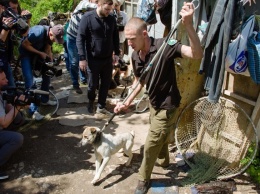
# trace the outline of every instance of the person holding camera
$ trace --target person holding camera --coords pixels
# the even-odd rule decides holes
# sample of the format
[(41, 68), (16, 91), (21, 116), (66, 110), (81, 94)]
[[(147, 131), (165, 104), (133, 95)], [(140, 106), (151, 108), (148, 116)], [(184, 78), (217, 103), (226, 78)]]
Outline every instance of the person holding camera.
[[(118, 31), (119, 33), (119, 42), (120, 52), (119, 59), (118, 63), (114, 64), (113, 78), (117, 85), (121, 85), (120, 80), (120, 75), (122, 71), (123, 75), (124, 77), (125, 75), (127, 70), (127, 66), (121, 65), (125, 63), (124, 62), (123, 58), (125, 53), (125, 40), (124, 27), (126, 24), (128, 20), (128, 18), (127, 14), (123, 11), (121, 11), (121, 5), (123, 4), (124, 0), (115, 0), (114, 3), (114, 8), (113, 13), (116, 19)], [(122, 67), (123, 66), (125, 67)]]
[[(19, 47), (19, 51), (20, 53), (22, 70), (25, 83), (25, 88), (28, 89), (32, 88), (34, 85), (34, 78), (32, 68), (33, 67), (32, 62), (35, 56), (47, 62), (49, 61), (53, 61), (52, 51), (51, 48), (53, 43), (55, 42), (59, 44), (63, 44), (64, 29), (62, 25), (58, 24), (53, 26), (53, 27), (38, 25), (31, 27), (28, 34), (22, 41)], [(38, 107), (32, 102), (29, 109), (30, 114), (32, 114), (32, 118), (36, 120), (41, 120), (45, 117), (37, 111)], [(42, 75), (42, 81), (41, 90), (49, 92), (50, 76), (44, 73)], [(48, 105), (55, 106), (57, 102), (49, 100), (49, 95), (41, 95), (41, 99), (42, 105)]]
[[(13, 131), (24, 124), (25, 124), (25, 120), (21, 113), (19, 111), (23, 106), (7, 104), (8, 103), (4, 100), (3, 93), (4, 87), (8, 85), (8, 81), (4, 72), (0, 67), (0, 180), (3, 180), (8, 179), (9, 176), (5, 173), (4, 169), (4, 165), (12, 155), (15, 151), (16, 151), (22, 146), (23, 142), (23, 135), (17, 132)], [(15, 98), (21, 101), (26, 101), (25, 97), (26, 96), (22, 95), (18, 97)]]
[[(1, 13), (0, 22), (0, 66), (4, 71), (8, 80), (9, 87), (10, 86), (15, 86), (15, 83), (10, 63), (13, 58), (13, 42), (12, 38), (15, 30), (18, 34), (22, 35), (25, 35), (29, 28), (29, 25), (25, 22), (29, 22), (29, 19), (28, 21), (22, 18), (22, 16), (20, 17), (18, 0), (1, 0), (0, 3), (0, 15)], [(24, 11), (20, 13), (24, 15), (29, 15), (30, 13), (29, 11), (25, 10)]]
[(123, 2), (123, 0), (115, 0), (114, 3), (114, 15), (116, 19), (118, 31), (119, 32), (119, 36), (120, 48), (121, 52), (120, 55), (122, 59), (125, 52), (124, 45), (126, 38), (125, 40), (124, 27), (125, 26), (128, 20), (128, 18), (127, 14), (123, 11), (121, 11), (121, 6)]

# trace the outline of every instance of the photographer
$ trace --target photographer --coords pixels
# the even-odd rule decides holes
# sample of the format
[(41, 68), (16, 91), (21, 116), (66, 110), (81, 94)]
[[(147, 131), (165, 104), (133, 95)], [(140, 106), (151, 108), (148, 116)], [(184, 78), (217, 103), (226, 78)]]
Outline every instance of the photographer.
[[(3, 92), (2, 94), (3, 87), (8, 85), (8, 81), (4, 72), (0, 67), (0, 92), (1, 90), (0, 97), (0, 180), (4, 180), (8, 178), (8, 176), (5, 172), (4, 173), (3, 166), (15, 151), (19, 149), (22, 146), (23, 142), (23, 137), (20, 133), (12, 131), (7, 131), (16, 129), (26, 123), (22, 115), (19, 111), (22, 107), (20, 106), (14, 106), (10, 104), (7, 104), (3, 99)], [(17, 98), (21, 101), (25, 101), (25, 97), (26, 96), (22, 95)]]
[[(32, 61), (35, 56), (41, 58), (39, 59), (45, 60), (49, 59), (49, 61), (53, 61), (52, 51), (51, 48), (53, 43), (55, 42), (59, 44), (63, 44), (63, 40), (64, 30), (62, 25), (59, 24), (52, 27), (46, 26), (37, 25), (30, 28), (28, 34), (22, 41), (19, 47), (19, 50), (21, 58), (21, 63), (25, 84), (26, 89), (31, 89), (34, 85), (34, 79), (32, 70), (33, 64), (32, 66)], [(38, 107), (32, 102), (29, 109), (30, 114), (32, 114), (32, 118), (36, 120), (41, 120), (45, 117), (37, 111)], [(49, 91), (50, 80), (50, 76), (43, 74), (42, 77), (42, 81), (41, 90), (45, 91)], [(42, 95), (41, 98), (42, 105), (48, 105), (55, 106), (57, 102), (49, 100), (49, 95)]]
[(116, 19), (118, 30), (119, 34), (120, 46), (121, 53), (120, 54), (122, 59), (125, 52), (125, 42), (124, 27), (126, 24), (128, 20), (127, 14), (123, 11), (121, 11), (121, 6), (124, 1), (122, 0), (115, 0), (114, 3), (114, 15)]
[[(17, 31), (20, 35), (25, 36), (29, 28), (29, 24), (25, 23), (30, 21), (29, 17), (28, 17), (26, 21), (19, 14), (20, 7), (19, 6), (18, 0), (1, 0), (0, 3), (0, 57), (0, 66), (4, 71), (7, 77), (9, 86), (15, 86), (15, 84), (10, 64), (10, 62), (13, 58), (13, 40), (12, 36), (14, 36), (14, 31)], [(25, 16), (30, 16), (31, 15), (29, 11), (25, 10), (20, 12), (22, 13), (21, 14)]]
[[(125, 66), (122, 70), (121, 66), (125, 52), (127, 52), (127, 50), (125, 48), (125, 42), (124, 27), (126, 24), (128, 20), (127, 14), (123, 11), (121, 11), (121, 5), (123, 4), (124, 0), (115, 0), (114, 3), (114, 8), (113, 13), (116, 19), (118, 31), (119, 33), (119, 38), (120, 56), (119, 54), (120, 61), (118, 61), (118, 63), (114, 65), (114, 69), (113, 74), (112, 76), (117, 85), (121, 85), (120, 80), (120, 75), (122, 71), (123, 75), (124, 76), (125, 76), (127, 69), (127, 66)], [(121, 65), (120, 63), (121, 61)], [(125, 67), (126, 69), (124, 69)]]

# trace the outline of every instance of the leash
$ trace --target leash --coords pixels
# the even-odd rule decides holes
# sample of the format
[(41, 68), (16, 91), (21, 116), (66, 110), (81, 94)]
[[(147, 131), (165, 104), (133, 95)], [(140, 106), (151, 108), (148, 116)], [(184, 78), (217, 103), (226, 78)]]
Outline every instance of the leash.
[[(167, 36), (164, 42), (160, 47), (157, 52), (143, 72), (136, 83), (131, 91), (125, 98), (122, 103), (124, 106), (124, 104), (132, 94), (140, 83), (140, 79), (141, 81), (146, 75), (153, 65), (154, 61), (158, 58), (156, 57), (160, 57), (157, 63), (158, 64), (160, 62), (163, 55), (163, 53), (170, 39), (177, 30), (177, 29), (181, 22), (181, 15), (180, 17), (176, 23)], [(112, 115), (101, 130), (101, 132), (107, 127), (116, 115), (118, 113), (113, 113)], [(194, 7), (194, 11), (195, 10), (199, 7), (200, 3), (199, 0), (192, 0), (191, 4), (192, 3)], [(158, 66), (157, 64), (155, 70), (153, 74), (154, 75), (158, 68)], [(151, 81), (151, 83), (154, 81), (154, 77), (156, 76), (151, 76), (153, 77)], [(150, 87), (148, 89), (148, 93), (150, 88)], [(152, 84), (149, 85), (151, 86)]]

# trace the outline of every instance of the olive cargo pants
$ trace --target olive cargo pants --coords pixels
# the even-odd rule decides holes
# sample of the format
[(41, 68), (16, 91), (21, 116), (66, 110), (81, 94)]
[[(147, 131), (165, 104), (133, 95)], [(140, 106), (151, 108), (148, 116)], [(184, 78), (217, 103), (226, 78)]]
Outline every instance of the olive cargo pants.
[(151, 174), (156, 161), (157, 159), (158, 164), (162, 166), (168, 166), (169, 164), (169, 154), (168, 145), (169, 135), (172, 129), (173, 131), (175, 127), (176, 116), (177, 112), (175, 107), (175, 109), (167, 110), (159, 109), (161, 110), (156, 110), (150, 106), (150, 127), (146, 140), (144, 147), (144, 154), (141, 166), (139, 170), (139, 180), (143, 181), (146, 180), (150, 180)]

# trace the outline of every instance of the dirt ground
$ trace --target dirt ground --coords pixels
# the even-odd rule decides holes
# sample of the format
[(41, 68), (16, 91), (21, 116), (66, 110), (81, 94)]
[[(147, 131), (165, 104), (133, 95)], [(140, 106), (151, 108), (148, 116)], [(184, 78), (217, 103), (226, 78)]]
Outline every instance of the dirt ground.
[[(84, 147), (76, 147), (77, 143), (80, 141), (84, 126), (75, 126), (61, 125), (59, 122), (59, 116), (55, 115), (50, 119), (43, 122), (29, 124), (28, 126), (21, 131), (24, 136), (24, 143), (21, 149), (11, 158), (6, 166), (10, 177), (9, 181), (0, 182), (0, 193), (7, 194), (23, 194), (46, 193), (61, 194), (82, 193), (95, 194), (99, 193), (106, 194), (115, 194), (113, 193), (126, 194), (133, 193), (137, 183), (137, 173), (141, 163), (142, 157), (142, 148), (148, 128), (149, 111), (141, 114), (135, 114), (131, 112), (122, 117), (116, 116), (112, 123), (108, 126), (105, 132), (113, 134), (130, 130), (134, 130), (136, 135), (135, 140), (135, 144), (133, 150), (134, 156), (130, 168), (124, 165), (127, 159), (121, 152), (113, 156), (109, 164), (105, 169), (98, 184), (94, 186), (90, 183), (94, 176), (95, 163), (92, 145)], [(148, 192), (149, 194), (158, 193), (178, 194), (177, 189), (180, 194), (191, 193), (191, 187), (181, 187), (180, 182), (184, 169), (176, 167), (174, 156), (176, 149), (173, 145), (170, 152), (171, 160), (171, 164), (169, 168), (165, 169), (155, 166), (152, 176), (152, 185)], [(236, 193), (259, 193), (259, 186), (252, 183), (249, 177), (244, 174), (235, 178), (237, 189)], [(53, 85), (56, 92), (61, 88), (70, 84), (69, 76), (66, 73), (60, 77), (53, 80)], [(67, 97), (59, 100), (60, 104), (60, 108), (67, 108), (71, 109), (79, 107), (86, 107), (86, 103), (77, 104), (75, 103), (67, 103)], [(104, 120), (97, 120), (93, 117), (89, 117), (87, 124), (97, 126), (102, 128), (106, 121)], [(112, 110), (112, 105), (108, 105), (108, 109)]]

